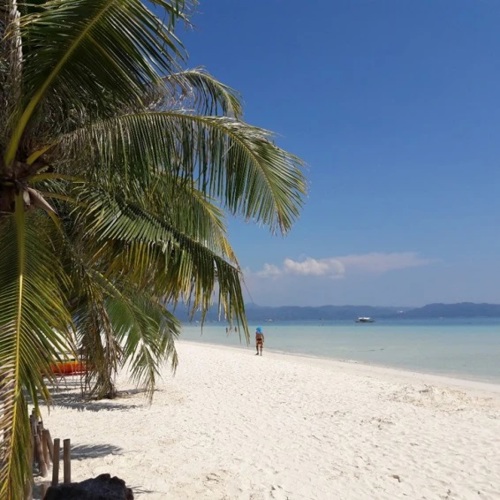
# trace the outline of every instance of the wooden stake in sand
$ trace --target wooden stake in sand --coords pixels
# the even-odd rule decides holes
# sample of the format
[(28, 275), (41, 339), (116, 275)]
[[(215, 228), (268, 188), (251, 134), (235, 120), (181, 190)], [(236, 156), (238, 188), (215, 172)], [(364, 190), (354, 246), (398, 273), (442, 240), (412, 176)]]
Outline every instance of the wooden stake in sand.
[(63, 454), (64, 470), (64, 474), (63, 479), (64, 483), (71, 483), (71, 454), (70, 439), (65, 439), (63, 442)]
[(57, 486), (59, 479), (59, 472), (60, 450), (60, 438), (55, 438), (53, 445), (53, 456), (52, 479), (52, 486)]

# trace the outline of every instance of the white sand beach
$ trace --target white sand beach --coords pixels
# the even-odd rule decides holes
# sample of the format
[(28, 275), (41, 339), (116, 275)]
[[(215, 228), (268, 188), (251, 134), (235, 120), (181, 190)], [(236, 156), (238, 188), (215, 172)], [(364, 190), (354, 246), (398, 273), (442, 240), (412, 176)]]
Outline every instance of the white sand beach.
[(180, 363), (175, 377), (166, 366), (151, 406), (142, 394), (138, 394), (123, 373), (119, 377), (118, 388), (125, 393), (120, 399), (112, 401), (80, 402), (77, 389), (72, 395), (64, 385), (55, 396), (55, 404), (49, 415), (44, 409), (44, 423), (54, 438), (70, 438), (73, 450), (72, 479), (78, 481), (106, 472), (124, 479), (137, 499), (358, 499), (500, 499), (500, 386), (430, 376), (363, 365), (264, 352), (262, 357), (254, 356), (254, 350), (205, 345), (180, 341), (178, 345)]

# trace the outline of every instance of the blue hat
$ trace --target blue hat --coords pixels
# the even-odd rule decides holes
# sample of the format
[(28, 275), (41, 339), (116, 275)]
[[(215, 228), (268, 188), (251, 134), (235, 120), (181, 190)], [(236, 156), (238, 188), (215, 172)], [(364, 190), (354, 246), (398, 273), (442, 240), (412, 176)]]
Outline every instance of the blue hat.
[(262, 329), (260, 326), (256, 328), (256, 332), (258, 333), (262, 333)]

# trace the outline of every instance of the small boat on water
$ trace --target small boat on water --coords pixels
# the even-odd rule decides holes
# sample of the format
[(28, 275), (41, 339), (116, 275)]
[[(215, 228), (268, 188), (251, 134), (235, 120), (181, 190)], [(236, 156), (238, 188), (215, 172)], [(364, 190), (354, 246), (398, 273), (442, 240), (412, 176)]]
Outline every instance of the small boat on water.
[(354, 321), (357, 323), (373, 323), (375, 320), (370, 317), (359, 317)]

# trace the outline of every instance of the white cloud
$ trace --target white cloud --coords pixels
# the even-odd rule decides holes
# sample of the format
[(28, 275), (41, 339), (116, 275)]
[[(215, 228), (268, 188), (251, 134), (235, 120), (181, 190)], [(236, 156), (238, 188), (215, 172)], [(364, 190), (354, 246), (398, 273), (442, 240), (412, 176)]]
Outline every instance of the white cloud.
[(266, 263), (261, 271), (257, 272), (257, 276), (264, 277), (274, 277), (279, 275), (283, 273), (282, 272), (277, 266), (270, 264)]
[(343, 275), (345, 271), (344, 267), (340, 261), (336, 259), (319, 259), (307, 258), (300, 262), (287, 258), (284, 262), (283, 269), (284, 273), (289, 274), (320, 276), (336, 276)]
[(344, 277), (347, 273), (369, 273), (382, 274), (390, 271), (422, 266), (428, 265), (434, 261), (419, 257), (417, 253), (412, 252), (377, 253), (375, 252), (367, 254), (342, 256), (322, 259), (316, 259), (308, 257), (303, 260), (298, 261), (288, 258), (285, 259), (281, 267), (271, 264), (265, 264), (262, 270), (256, 273), (258, 277), (276, 277), (282, 275), (323, 276), (336, 279)]

